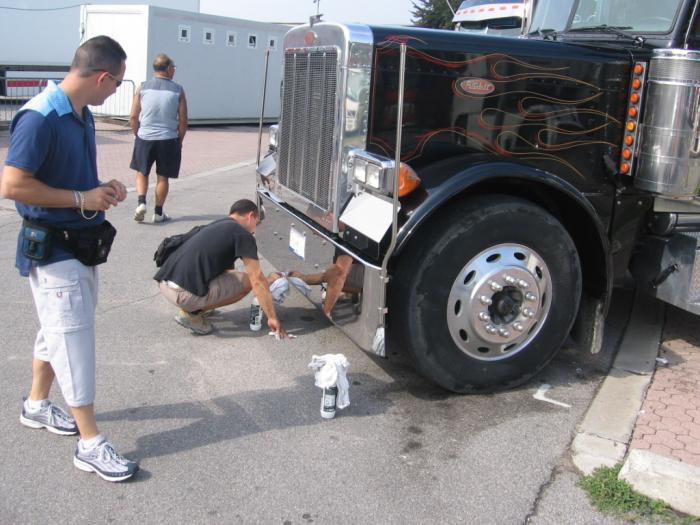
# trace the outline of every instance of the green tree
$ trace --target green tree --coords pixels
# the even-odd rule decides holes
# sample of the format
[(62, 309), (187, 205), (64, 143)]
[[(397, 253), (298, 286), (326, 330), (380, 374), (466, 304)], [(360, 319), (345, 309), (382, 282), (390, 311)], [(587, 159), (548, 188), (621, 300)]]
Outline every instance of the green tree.
[(414, 25), (421, 27), (436, 28), (452, 28), (452, 23), (453, 13), (448, 5), (448, 1), (453, 10), (457, 9), (461, 3), (461, 0), (415, 0), (413, 3), (413, 10), (412, 12)]

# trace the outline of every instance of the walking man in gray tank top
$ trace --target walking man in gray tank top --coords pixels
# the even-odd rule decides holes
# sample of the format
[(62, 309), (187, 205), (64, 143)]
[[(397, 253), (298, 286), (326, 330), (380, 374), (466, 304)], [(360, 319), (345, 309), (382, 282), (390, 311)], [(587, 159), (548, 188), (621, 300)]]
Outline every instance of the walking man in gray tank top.
[(162, 210), (169, 191), (169, 179), (178, 177), (180, 168), (182, 143), (187, 129), (187, 104), (183, 87), (172, 80), (176, 67), (171, 58), (164, 54), (158, 54), (153, 63), (154, 77), (140, 85), (135, 92), (130, 115), (130, 125), (136, 137), (130, 168), (136, 170), (136, 188), (138, 196), (138, 203), (134, 216), (135, 221), (142, 222), (146, 214), (146, 199), (149, 173), (155, 161), (157, 180), (155, 194), (155, 208), (152, 221), (156, 223), (165, 222), (171, 218)]

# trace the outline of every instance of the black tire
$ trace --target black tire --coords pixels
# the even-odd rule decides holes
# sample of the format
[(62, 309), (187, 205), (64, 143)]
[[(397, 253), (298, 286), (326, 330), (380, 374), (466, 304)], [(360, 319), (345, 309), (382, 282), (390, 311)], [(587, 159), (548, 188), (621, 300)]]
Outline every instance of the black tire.
[(566, 337), (575, 319), (581, 295), (581, 271), (577, 250), (566, 229), (549, 212), (528, 201), (507, 195), (484, 195), (451, 204), (420, 229), (400, 256), (390, 291), (389, 329), (391, 338), (409, 353), (419, 371), (429, 379), (448, 390), (460, 393), (486, 392), (514, 387), (530, 379), (552, 359)]

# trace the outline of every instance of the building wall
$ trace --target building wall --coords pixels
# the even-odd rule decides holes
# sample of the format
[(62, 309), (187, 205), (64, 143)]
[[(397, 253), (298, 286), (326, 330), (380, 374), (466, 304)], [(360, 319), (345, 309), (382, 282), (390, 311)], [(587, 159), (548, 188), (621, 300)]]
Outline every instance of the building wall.
[[(66, 66), (70, 64), (76, 47), (81, 43), (81, 31), (80, 6), (76, 6), (77, 2), (66, 0), (2, 0), (0, 11), (0, 65), (35, 65)], [(141, 3), (164, 6), (195, 12), (199, 12), (199, 0), (147, 0)], [(123, 4), (134, 3), (126, 0), (90, 0), (91, 4)], [(67, 8), (62, 6), (75, 6)]]
[[(282, 62), (282, 41), (288, 27), (277, 25), (147, 6), (85, 6), (85, 39), (100, 34), (107, 34), (121, 43), (128, 55), (125, 78), (133, 81), (136, 86), (152, 76), (152, 61), (157, 53), (167, 53), (178, 67), (174, 79), (184, 86), (187, 97), (190, 121), (254, 122), (259, 118), (264, 72), (265, 52), (271, 39), (276, 44), (270, 52), (268, 87), (265, 116), (269, 119), (277, 119), (280, 111), (280, 89)], [(119, 92), (108, 100), (103, 112), (118, 115), (128, 114), (128, 98)], [(247, 44), (251, 35), (256, 36), (256, 45), (253, 49)], [(229, 35), (235, 35), (235, 45), (227, 45)], [(204, 37), (206, 32), (211, 37), (207, 42)], [(187, 32), (187, 38), (183, 38), (182, 30)], [(119, 90), (126, 89), (126, 82)]]

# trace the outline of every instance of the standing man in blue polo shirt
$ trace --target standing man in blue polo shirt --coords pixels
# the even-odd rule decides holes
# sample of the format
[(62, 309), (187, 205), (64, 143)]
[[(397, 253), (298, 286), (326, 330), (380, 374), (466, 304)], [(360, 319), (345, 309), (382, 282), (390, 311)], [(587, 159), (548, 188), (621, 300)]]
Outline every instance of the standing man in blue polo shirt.
[(165, 222), (171, 218), (162, 210), (169, 191), (169, 178), (178, 178), (181, 161), (181, 148), (187, 129), (187, 105), (183, 87), (172, 80), (175, 73), (176, 67), (171, 58), (164, 54), (158, 54), (153, 63), (154, 77), (140, 85), (134, 95), (130, 117), (130, 125), (136, 137), (130, 168), (136, 170), (136, 186), (138, 201), (134, 217), (135, 222), (143, 222), (146, 212), (146, 197), (148, 189), (148, 176), (155, 161), (157, 179), (155, 191), (155, 208), (152, 220), (155, 223)]
[[(54, 234), (51, 246), (39, 249), (49, 256), (36, 261), (36, 251), (23, 249), (24, 224), (34, 224), (54, 232), (58, 230), (84, 235), (105, 220), (104, 212), (126, 199), (126, 187), (115, 179), (101, 185), (97, 173), (94, 119), (87, 105), (99, 105), (114, 92), (124, 78), (126, 54), (117, 42), (105, 35), (88, 40), (76, 50), (70, 71), (59, 85), (50, 82), (46, 89), (22, 107), (12, 122), (10, 143), (0, 185), (0, 194), (16, 202), (16, 208), (24, 220), (18, 241), (16, 265), (21, 275), (28, 276), (40, 323), (34, 347), (33, 372), (30, 394), (21, 407), (20, 423), (31, 428), (44, 428), (56, 434), (67, 435), (81, 434), (73, 460), (76, 468), (97, 474), (108, 481), (120, 481), (130, 478), (138, 469), (137, 464), (118, 455), (111, 444), (99, 433), (94, 414), (95, 380), (95, 334), (94, 325), (98, 282), (97, 267), (83, 264), (59, 236)], [(48, 396), (55, 377), (73, 416), (49, 401)]]

